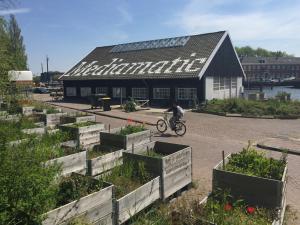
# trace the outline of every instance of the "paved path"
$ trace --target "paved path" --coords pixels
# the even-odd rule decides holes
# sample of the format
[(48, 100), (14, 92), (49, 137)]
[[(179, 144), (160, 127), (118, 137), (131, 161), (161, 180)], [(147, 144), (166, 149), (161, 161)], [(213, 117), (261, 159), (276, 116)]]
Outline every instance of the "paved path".
[[(156, 135), (155, 139), (164, 141), (190, 145), (193, 149), (193, 177), (199, 181), (199, 188), (203, 190), (203, 193), (207, 193), (211, 188), (212, 169), (221, 159), (221, 153), (223, 149), (227, 154), (233, 152), (237, 152), (247, 145), (248, 140), (258, 141), (277, 136), (290, 136), (295, 137), (300, 134), (300, 120), (290, 120), (238, 118), (225, 117), (213, 115), (188, 112), (184, 115), (187, 122), (187, 134), (183, 137), (178, 137), (169, 131), (168, 135), (162, 136)], [(288, 155), (288, 203), (300, 213), (300, 156)], [(159, 113), (143, 112), (136, 112), (127, 114), (135, 118), (141, 115), (149, 121), (157, 120)], [(105, 123), (109, 123), (113, 126), (118, 126), (123, 125), (125, 121), (102, 116), (97, 116), (97, 121), (101, 121)], [(266, 151), (266, 155), (279, 158), (281, 154), (277, 152), (270, 151)], [(300, 220), (291, 225), (300, 225)]]

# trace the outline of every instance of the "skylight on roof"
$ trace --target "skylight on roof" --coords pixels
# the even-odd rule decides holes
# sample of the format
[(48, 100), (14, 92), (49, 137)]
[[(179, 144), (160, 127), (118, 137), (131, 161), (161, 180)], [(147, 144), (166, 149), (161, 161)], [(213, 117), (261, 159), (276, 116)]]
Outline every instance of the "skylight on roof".
[(114, 53), (117, 52), (123, 52), (140, 50), (149, 49), (163, 48), (174, 47), (180, 47), (185, 45), (188, 41), (190, 37), (191, 36), (186, 36), (182, 37), (179, 37), (162, 39), (147, 41), (130, 43), (126, 44), (120, 44), (113, 47), (113, 48), (109, 51)]

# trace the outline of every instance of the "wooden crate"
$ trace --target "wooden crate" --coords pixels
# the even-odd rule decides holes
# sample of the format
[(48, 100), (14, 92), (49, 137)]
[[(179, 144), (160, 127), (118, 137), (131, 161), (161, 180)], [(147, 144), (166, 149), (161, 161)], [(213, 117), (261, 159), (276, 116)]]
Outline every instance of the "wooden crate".
[(133, 216), (147, 207), (160, 198), (160, 179), (161, 178), (157, 177), (150, 181), (133, 191), (119, 199), (116, 199), (114, 203), (114, 224), (122, 224), (128, 220)]
[(112, 204), (113, 190), (113, 186), (107, 183), (104, 188), (96, 192), (90, 194), (72, 202), (50, 211), (45, 214), (47, 218), (41, 223), (44, 225), (59, 225), (66, 224), (70, 219), (75, 218), (80, 216), (84, 216), (90, 223), (95, 224), (104, 224), (111, 225), (113, 224), (112, 217), (112, 210), (113, 208)]
[(60, 124), (60, 118), (63, 116), (68, 114), (66, 113), (59, 112), (61, 113), (45, 114), (40, 114), (41, 119), (45, 124), (47, 126), (53, 127)]
[(33, 113), (34, 107), (30, 106), (23, 106), (22, 109), (22, 114), (26, 116), (34, 114)]
[(96, 116), (94, 115), (87, 115), (77, 116), (70, 114), (72, 115), (67, 115), (63, 116), (60, 118), (61, 122), (61, 124), (76, 123), (85, 122), (92, 121), (90, 122), (95, 122), (96, 120)]
[[(223, 162), (222, 161), (216, 165), (213, 170), (213, 180), (212, 182), (213, 190), (221, 189), (223, 190), (227, 189), (230, 190), (232, 195), (241, 198), (245, 200), (250, 204), (256, 205), (264, 207), (273, 208), (280, 207), (282, 203), (287, 182), (287, 165), (285, 168), (282, 180), (277, 180), (252, 176), (247, 175), (223, 170), (222, 167)], [(230, 155), (225, 158), (225, 164), (228, 162)]]
[(74, 124), (68, 124), (60, 125), (60, 129), (63, 131), (69, 132), (75, 140), (77, 140), (78, 144), (77, 142), (78, 147), (82, 147), (85, 148), (94, 144), (98, 144), (100, 141), (100, 131), (104, 130), (105, 125), (101, 123), (98, 123), (87, 126), (81, 127), (75, 127), (71, 126)]
[(124, 127), (120, 128), (111, 129), (110, 131), (105, 131), (100, 133), (100, 137), (101, 143), (105, 145), (119, 147), (119, 148), (128, 149), (132, 148), (133, 145), (136, 146), (147, 143), (151, 141), (151, 134), (150, 130), (147, 130), (127, 135), (122, 135), (116, 134)]
[(61, 164), (61, 170), (62, 168), (61, 175), (67, 175), (73, 172), (77, 172), (83, 174), (85, 174), (86, 170), (86, 151), (82, 151), (80, 152), (68, 155), (58, 158), (52, 159), (46, 162), (46, 165), (57, 163), (57, 164)]
[[(187, 185), (191, 184), (192, 180), (192, 147), (184, 145), (156, 141), (135, 147), (133, 151), (129, 150), (123, 152), (123, 160), (133, 160), (140, 161), (144, 162), (147, 170), (156, 175), (160, 176), (161, 182), (161, 198), (164, 200)], [(164, 156), (160, 158), (152, 157), (144, 155), (147, 151), (147, 149), (154, 149), (158, 152), (164, 154)]]
[(46, 128), (44, 127), (38, 127), (38, 128), (22, 129), (22, 132), (28, 134), (35, 134), (42, 135), (46, 133)]
[[(93, 176), (95, 176), (99, 174), (109, 170), (117, 166), (122, 164), (122, 161), (123, 149), (122, 149), (116, 148), (118, 149), (115, 149), (111, 152), (101, 156), (91, 159), (87, 159), (87, 174)], [(93, 147), (96, 148), (112, 148), (108, 146), (98, 145), (97, 145)]]

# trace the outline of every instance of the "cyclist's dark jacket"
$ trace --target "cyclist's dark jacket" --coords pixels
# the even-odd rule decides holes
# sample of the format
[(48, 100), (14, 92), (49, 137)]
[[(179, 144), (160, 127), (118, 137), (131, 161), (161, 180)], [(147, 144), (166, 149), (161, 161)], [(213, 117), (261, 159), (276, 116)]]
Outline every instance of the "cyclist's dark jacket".
[(173, 106), (166, 111), (171, 112), (172, 111), (173, 113), (173, 117), (178, 117), (179, 113), (178, 115), (178, 109), (176, 105), (175, 107)]

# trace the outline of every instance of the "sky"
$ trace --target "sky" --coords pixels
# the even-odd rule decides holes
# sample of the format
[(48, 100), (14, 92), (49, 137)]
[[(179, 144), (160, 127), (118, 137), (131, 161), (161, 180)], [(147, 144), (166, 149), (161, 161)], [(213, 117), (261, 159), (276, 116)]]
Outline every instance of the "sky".
[(11, 13), (15, 14), (22, 31), (28, 57), (29, 69), (38, 75), (41, 71), (41, 62), (46, 69), (46, 54), (49, 58), (49, 71), (57, 70), (64, 72), (68, 70), (96, 47), (136, 41), (141, 41), (154, 39), (212, 32), (223, 30), (228, 30), (235, 46), (244, 46), (249, 45), (254, 48), (261, 47), (274, 51), (279, 50), (285, 51), (296, 56), (300, 56), (300, 0), (208, 0), (63, 0), (16, 0), (15, 8), (6, 10), (0, 10), (0, 16), (7, 16)]

